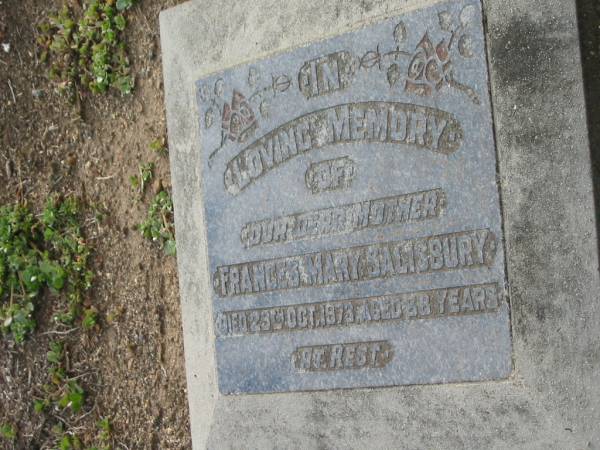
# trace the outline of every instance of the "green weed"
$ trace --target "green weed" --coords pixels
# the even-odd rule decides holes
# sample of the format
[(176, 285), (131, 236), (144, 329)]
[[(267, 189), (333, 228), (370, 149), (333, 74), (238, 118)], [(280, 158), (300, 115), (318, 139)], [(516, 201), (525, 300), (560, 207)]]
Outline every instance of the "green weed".
[(146, 220), (139, 226), (142, 236), (153, 241), (158, 243), (164, 250), (167, 255), (175, 255), (176, 251), (176, 245), (173, 220), (173, 205), (171, 197), (167, 191), (161, 190), (154, 198), (150, 206)]
[(116, 5), (117, 9), (120, 11), (122, 11), (130, 8), (134, 5), (136, 0), (117, 0)]
[(78, 450), (82, 449), (82, 444), (79, 438), (75, 435), (64, 434), (60, 440), (59, 447), (60, 450)]
[(154, 174), (154, 163), (150, 162), (145, 164), (140, 165), (138, 169), (138, 174), (130, 177), (130, 183), (133, 189), (138, 191), (140, 197), (143, 196), (146, 188), (152, 179)]
[(103, 417), (97, 424), (99, 432), (97, 440), (100, 441), (101, 445), (96, 447), (91, 448), (90, 450), (98, 450), (102, 449), (102, 450), (110, 448), (107, 444), (111, 437), (112, 429), (110, 422), (108, 417)]
[(79, 207), (76, 200), (71, 197), (61, 200), (56, 197), (51, 197), (40, 217), (34, 215), (27, 206), (17, 204), (0, 207), (0, 332), (11, 337), (20, 344), (36, 327), (34, 316), (36, 305), (41, 295), (46, 289), (54, 296), (62, 299), (65, 306), (54, 318), (59, 321), (70, 324), (79, 316), (84, 293), (90, 288), (93, 275), (88, 269), (88, 262), (90, 251), (82, 236), (79, 223)]
[(52, 406), (58, 410), (66, 410), (68, 407), (72, 413), (77, 414), (81, 409), (85, 401), (86, 396), (85, 392), (75, 379), (68, 377), (65, 367), (65, 357), (64, 344), (59, 341), (50, 342), (50, 349), (47, 353), (47, 359), (49, 363), (48, 374), (48, 378), (49, 384), (43, 385), (43, 390), (46, 394), (44, 398), (34, 400), (34, 409), (38, 414)]
[(49, 400), (45, 399), (41, 400), (37, 398), (34, 402), (34, 411), (37, 413), (41, 413), (45, 410), (50, 406), (50, 404)]
[(63, 423), (59, 423), (52, 427), (52, 433), (56, 436), (57, 444), (57, 448), (60, 450), (83, 450), (83, 445), (79, 437), (74, 434), (65, 431)]
[(149, 146), (151, 150), (161, 157), (165, 157), (168, 153), (168, 149), (166, 145), (166, 141), (164, 137), (160, 137), (162, 138), (158, 138), (151, 142)]
[(0, 426), (0, 436), (5, 439), (10, 441), (14, 441), (16, 438), (16, 431), (14, 427), (12, 425), (8, 424), (3, 424), (1, 425)]
[(50, 343), (50, 350), (47, 354), (47, 360), (51, 363), (56, 365), (60, 365), (62, 361), (63, 357), (63, 346), (62, 342), (55, 341)]
[(97, 424), (99, 433), (95, 441), (95, 445), (88, 447), (84, 446), (80, 438), (71, 432), (66, 432), (62, 423), (55, 425), (52, 430), (57, 440), (58, 450), (83, 450), (84, 448), (87, 450), (109, 450), (112, 448), (109, 442), (111, 435), (111, 426), (108, 418), (102, 418)]
[(88, 91), (96, 94), (107, 92), (111, 87), (125, 94), (131, 93), (134, 84), (123, 36), (127, 23), (125, 12), (134, 5), (134, 0), (107, 0), (91, 0), (81, 17), (76, 20), (71, 9), (66, 4), (58, 14), (39, 26), (40, 35), (37, 41), (41, 49), (40, 59), (44, 62), (50, 62), (48, 76), (55, 83), (59, 91), (68, 95), (69, 99), (73, 101), (84, 92)]
[(85, 309), (83, 313), (82, 324), (83, 328), (88, 330), (94, 327), (97, 323), (97, 311), (95, 308), (91, 307), (92, 308)]
[(64, 388), (64, 392), (62, 396), (59, 400), (57, 404), (62, 409), (70, 408), (73, 413), (78, 413), (83, 405), (85, 398), (85, 393), (82, 387), (75, 381), (68, 381)]

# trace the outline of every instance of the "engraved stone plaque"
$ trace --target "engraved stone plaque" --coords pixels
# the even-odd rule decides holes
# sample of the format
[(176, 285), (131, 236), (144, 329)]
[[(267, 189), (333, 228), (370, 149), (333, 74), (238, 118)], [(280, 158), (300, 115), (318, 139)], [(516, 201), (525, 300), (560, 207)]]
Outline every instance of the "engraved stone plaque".
[(511, 344), (496, 160), (481, 9), (478, 0), (445, 2), (360, 28), (352, 32), (226, 70), (196, 81), (201, 145), (203, 151), (202, 184), (205, 215), (219, 389), (224, 394), (255, 393), (491, 380), (507, 377), (511, 370)]

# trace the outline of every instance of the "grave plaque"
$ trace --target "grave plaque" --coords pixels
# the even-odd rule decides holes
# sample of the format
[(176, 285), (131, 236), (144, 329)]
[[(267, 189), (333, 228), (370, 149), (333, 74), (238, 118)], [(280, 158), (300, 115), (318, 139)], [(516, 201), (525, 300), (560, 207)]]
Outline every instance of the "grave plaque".
[(258, 393), (489, 380), (507, 377), (511, 370), (511, 342), (495, 149), (481, 8), (479, 2), (470, 0), (435, 5), (365, 26), (352, 32), (219, 72), (198, 80), (196, 86), (202, 156), (202, 199), (205, 216), (219, 390), (225, 394)]

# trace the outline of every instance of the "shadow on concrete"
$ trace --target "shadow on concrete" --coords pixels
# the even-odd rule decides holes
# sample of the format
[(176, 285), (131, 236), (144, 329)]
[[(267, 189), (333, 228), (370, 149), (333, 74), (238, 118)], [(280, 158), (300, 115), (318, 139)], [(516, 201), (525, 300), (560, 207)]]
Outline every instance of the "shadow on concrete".
[[(581, 47), (584, 83), (587, 112), (587, 117), (592, 163), (596, 213), (596, 221), (599, 238), (600, 238), (600, 1), (596, 0), (577, 0), (577, 10)], [(598, 249), (600, 254), (600, 239), (598, 240)]]

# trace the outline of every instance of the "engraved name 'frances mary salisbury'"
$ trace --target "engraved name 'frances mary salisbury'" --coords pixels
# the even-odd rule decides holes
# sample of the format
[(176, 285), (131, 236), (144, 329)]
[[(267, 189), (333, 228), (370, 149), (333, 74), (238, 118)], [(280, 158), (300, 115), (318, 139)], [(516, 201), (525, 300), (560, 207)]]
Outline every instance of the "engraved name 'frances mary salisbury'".
[[(298, 155), (326, 145), (355, 142), (386, 143), (400, 145), (408, 145), (442, 154), (451, 154), (460, 147), (463, 137), (462, 127), (452, 114), (435, 108), (394, 102), (361, 102), (330, 107), (301, 116), (273, 130), (243, 150), (228, 162), (224, 174), (224, 186), (230, 194), (235, 195), (272, 169)], [(370, 147), (375, 152), (377, 147)]]
[(497, 312), (499, 304), (499, 295), (497, 282), (489, 284), (444, 288), (430, 290), (345, 300), (326, 301), (304, 304), (221, 312), (217, 313), (215, 320), (215, 328), (219, 337), (225, 337), (258, 334), (281, 333), (296, 331), (391, 323), (420, 319), (431, 319)]
[(267, 260), (250, 262), (218, 267), (213, 276), (213, 285), (218, 296), (227, 297), (281, 290), (314, 287), (342, 283), (388, 278), (418, 273), (423, 274), (441, 271), (480, 267), (492, 264), (496, 253), (497, 245), (494, 233), (486, 229), (482, 229), (399, 241), (393, 241), (317, 252)]

